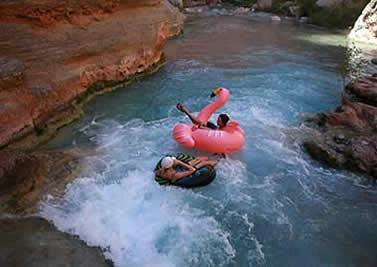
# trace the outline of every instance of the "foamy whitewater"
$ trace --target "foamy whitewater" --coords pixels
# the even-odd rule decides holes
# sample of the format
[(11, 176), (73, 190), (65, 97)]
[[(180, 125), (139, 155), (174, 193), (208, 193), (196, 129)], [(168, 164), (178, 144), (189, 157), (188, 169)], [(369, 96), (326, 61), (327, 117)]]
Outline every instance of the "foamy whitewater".
[[(107, 257), (118, 266), (341, 266), (358, 266), (372, 262), (375, 253), (377, 217), (377, 196), (375, 188), (363, 185), (363, 177), (344, 171), (329, 169), (313, 160), (301, 149), (300, 142), (307, 129), (301, 123), (302, 114), (332, 110), (337, 106), (342, 90), (342, 82), (336, 71), (343, 48), (306, 41), (302, 36), (320, 34), (320, 30), (289, 24), (273, 25), (248, 18), (206, 16), (188, 19), (185, 34), (170, 42), (166, 50), (168, 64), (155, 75), (113, 93), (97, 98), (88, 104), (85, 117), (80, 121), (64, 129), (46, 148), (69, 148), (85, 158), (85, 167), (81, 176), (69, 185), (60, 200), (49, 196), (41, 203), (41, 215), (50, 220), (61, 230), (78, 236), (90, 246), (100, 246)], [(177, 122), (189, 120), (175, 109), (175, 105), (179, 102), (195, 113), (211, 101), (209, 94), (219, 86), (228, 87), (231, 93), (230, 101), (214, 115), (213, 120), (221, 113), (228, 113), (231, 118), (239, 121), (246, 133), (246, 145), (242, 151), (220, 161), (216, 168), (218, 177), (208, 186), (195, 189), (159, 186), (154, 180), (153, 170), (157, 162), (164, 154), (180, 152), (201, 155), (201, 151), (185, 149), (177, 145), (171, 137), (172, 128)]]

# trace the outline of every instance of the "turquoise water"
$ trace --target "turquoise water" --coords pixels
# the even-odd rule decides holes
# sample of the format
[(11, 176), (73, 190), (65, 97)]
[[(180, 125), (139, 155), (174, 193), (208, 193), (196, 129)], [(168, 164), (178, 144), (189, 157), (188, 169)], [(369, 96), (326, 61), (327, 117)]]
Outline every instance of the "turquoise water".
[[(300, 142), (307, 129), (301, 122), (304, 114), (332, 110), (338, 105), (342, 90), (342, 80), (337, 71), (343, 54), (344, 37), (318, 29), (286, 22), (275, 24), (252, 17), (211, 16), (191, 17), (187, 19), (184, 35), (169, 41), (166, 48), (167, 64), (156, 74), (115, 92), (96, 98), (86, 106), (86, 114), (82, 120), (64, 129), (45, 148), (71, 149), (83, 156), (87, 167), (80, 178), (69, 185), (62, 199), (56, 201), (50, 196), (43, 201), (41, 214), (55, 223), (59, 229), (78, 235), (90, 245), (101, 246), (116, 266), (371, 266), (377, 265), (376, 246), (377, 192), (375, 188), (362, 185), (362, 177), (347, 172), (327, 168), (309, 157), (301, 148)], [(218, 162), (216, 180), (206, 187), (190, 190), (160, 186), (154, 182), (152, 168), (164, 153), (186, 152), (200, 156), (200, 151), (185, 149), (176, 144), (171, 137), (172, 128), (179, 121), (189, 122), (174, 106), (179, 102), (193, 112), (198, 112), (210, 101), (209, 94), (219, 86), (230, 88), (231, 97), (227, 104), (215, 114), (228, 113), (232, 119), (238, 120), (246, 133), (246, 144), (242, 151)]]

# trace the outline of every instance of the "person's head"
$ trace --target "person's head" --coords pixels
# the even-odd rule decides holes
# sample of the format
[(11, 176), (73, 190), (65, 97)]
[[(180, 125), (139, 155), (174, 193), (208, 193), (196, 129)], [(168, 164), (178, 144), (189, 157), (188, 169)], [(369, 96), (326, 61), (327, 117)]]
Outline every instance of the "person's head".
[(163, 158), (161, 162), (161, 166), (163, 170), (164, 171), (165, 171), (173, 167), (175, 158), (173, 157), (167, 156)]
[(220, 128), (225, 127), (229, 120), (229, 119), (228, 115), (224, 114), (220, 114), (218, 117), (217, 122), (217, 124)]

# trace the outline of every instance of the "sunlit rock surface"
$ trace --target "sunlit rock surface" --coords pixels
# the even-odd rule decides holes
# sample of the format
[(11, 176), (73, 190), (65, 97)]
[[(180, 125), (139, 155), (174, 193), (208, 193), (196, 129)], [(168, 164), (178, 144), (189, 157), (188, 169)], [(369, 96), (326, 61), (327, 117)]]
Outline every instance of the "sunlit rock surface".
[(349, 33), (349, 38), (358, 41), (372, 44), (377, 45), (377, 0), (371, 0), (369, 4), (365, 7), (361, 15), (356, 22), (350, 34)]

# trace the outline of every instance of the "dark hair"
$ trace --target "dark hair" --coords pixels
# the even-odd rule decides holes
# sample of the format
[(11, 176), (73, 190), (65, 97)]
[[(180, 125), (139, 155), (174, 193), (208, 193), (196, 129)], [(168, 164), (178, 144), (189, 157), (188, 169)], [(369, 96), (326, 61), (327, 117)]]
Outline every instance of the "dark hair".
[(230, 119), (228, 115), (224, 114), (220, 114), (219, 117), (220, 117), (222, 122), (223, 122), (224, 126), (225, 126)]

